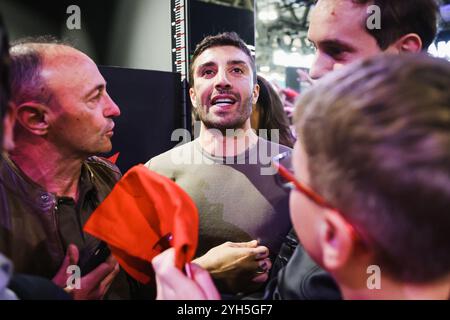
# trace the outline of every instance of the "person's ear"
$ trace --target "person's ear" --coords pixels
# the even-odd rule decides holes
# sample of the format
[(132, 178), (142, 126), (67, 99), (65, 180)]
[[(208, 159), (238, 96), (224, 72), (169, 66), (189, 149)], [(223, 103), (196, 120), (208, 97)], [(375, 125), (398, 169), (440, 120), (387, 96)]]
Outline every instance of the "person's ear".
[(348, 223), (340, 214), (335, 211), (329, 210), (325, 210), (325, 217), (320, 228), (319, 240), (321, 243), (323, 264), (324, 268), (330, 271), (335, 271), (340, 269), (348, 263), (354, 252), (355, 246), (354, 238), (353, 236), (351, 227)]
[(4, 150), (9, 151), (13, 149), (14, 147), (13, 131), (15, 120), (15, 113), (14, 109), (10, 106), (9, 106), (4, 117), (3, 128), (3, 146)]
[(189, 89), (189, 93), (191, 101), (193, 108), (197, 108), (196, 101), (196, 95), (195, 91), (192, 87)]
[(253, 105), (257, 103), (259, 96), (260, 87), (259, 84), (255, 84), (252, 92), (252, 103)]
[(17, 122), (26, 130), (33, 134), (41, 136), (46, 135), (48, 132), (49, 125), (48, 118), (48, 107), (42, 104), (32, 102), (28, 102), (15, 107), (16, 111)]
[(421, 51), (422, 49), (423, 44), (421, 39), (420, 36), (414, 33), (411, 33), (403, 36), (390, 46), (392, 52), (392, 49), (398, 53), (417, 53)]

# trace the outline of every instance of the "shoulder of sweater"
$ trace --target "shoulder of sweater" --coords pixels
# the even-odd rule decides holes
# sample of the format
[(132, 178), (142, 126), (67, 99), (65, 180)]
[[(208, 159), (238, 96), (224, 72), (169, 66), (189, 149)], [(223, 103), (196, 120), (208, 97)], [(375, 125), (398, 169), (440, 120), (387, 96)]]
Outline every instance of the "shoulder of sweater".
[(188, 151), (189, 149), (193, 150), (194, 148), (194, 141), (192, 141), (175, 147), (169, 150), (150, 159), (145, 165), (148, 169), (153, 169), (160, 166), (165, 166), (169, 165), (175, 161), (173, 161), (173, 157), (177, 157), (179, 155), (183, 154), (183, 151)]
[(259, 139), (259, 143), (261, 143), (261, 141), (268, 144), (272, 150), (276, 149), (278, 148), (280, 152), (279, 153), (287, 152), (288, 151), (292, 151), (292, 148), (291, 148), (287, 146), (276, 143), (265, 139), (260, 137)]

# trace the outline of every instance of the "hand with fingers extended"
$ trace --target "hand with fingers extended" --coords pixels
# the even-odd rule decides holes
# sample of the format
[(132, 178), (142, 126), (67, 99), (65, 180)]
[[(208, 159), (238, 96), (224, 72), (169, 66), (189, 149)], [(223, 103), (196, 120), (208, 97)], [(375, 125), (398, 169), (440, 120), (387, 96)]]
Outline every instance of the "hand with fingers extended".
[(269, 256), (269, 249), (264, 246), (259, 246), (257, 240), (240, 243), (227, 242), (213, 248), (204, 255), (192, 261), (207, 270), (216, 281), (222, 291), (234, 293), (249, 293), (258, 290), (268, 278), (268, 273), (272, 265)]
[(80, 279), (80, 288), (71, 288), (67, 287), (67, 280), (71, 274), (67, 272), (69, 266), (73, 265), (77, 265), (79, 258), (79, 251), (77, 247), (72, 244), (68, 246), (65, 258), (60, 268), (55, 276), (52, 280), (58, 286), (65, 289), (76, 300), (97, 300), (102, 299), (108, 290), (119, 271), (119, 265), (112, 255), (92, 271)]
[(157, 300), (219, 300), (220, 296), (208, 272), (200, 267), (193, 263), (189, 264), (188, 268), (190, 268), (191, 273), (190, 278), (177, 269), (174, 262), (175, 258), (175, 250), (171, 248), (153, 258), (152, 263), (155, 273), (157, 288)]

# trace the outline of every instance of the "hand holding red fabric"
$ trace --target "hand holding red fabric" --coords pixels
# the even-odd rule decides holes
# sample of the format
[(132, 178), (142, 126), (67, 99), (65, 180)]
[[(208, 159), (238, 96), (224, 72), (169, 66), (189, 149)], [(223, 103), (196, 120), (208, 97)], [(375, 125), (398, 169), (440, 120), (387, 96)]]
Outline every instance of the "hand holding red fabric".
[(187, 262), (191, 261), (195, 253), (198, 240), (198, 211), (192, 199), (177, 185), (171, 180), (153, 172), (142, 165), (138, 165), (129, 170), (114, 188), (110, 194), (91, 216), (84, 227), (85, 231), (108, 243), (112, 253), (126, 272), (142, 283), (148, 283), (152, 277), (153, 271), (150, 262), (154, 257), (166, 249), (160, 240), (171, 233), (172, 237), (170, 244), (175, 250), (175, 265), (181, 270)]

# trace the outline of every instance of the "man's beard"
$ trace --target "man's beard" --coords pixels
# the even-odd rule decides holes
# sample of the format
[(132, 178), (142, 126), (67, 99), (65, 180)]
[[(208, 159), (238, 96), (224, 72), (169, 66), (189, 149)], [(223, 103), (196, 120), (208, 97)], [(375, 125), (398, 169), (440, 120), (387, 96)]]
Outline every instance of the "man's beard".
[[(214, 129), (219, 130), (224, 137), (226, 134), (226, 130), (229, 129), (235, 130), (244, 128), (246, 122), (249, 118), (251, 114), (252, 109), (252, 105), (251, 96), (245, 100), (241, 102), (239, 109), (235, 110), (234, 113), (235, 117), (231, 119), (225, 121), (221, 121), (221, 119), (215, 120), (213, 118), (214, 116), (203, 109), (197, 110), (200, 121), (204, 124), (207, 129)], [(198, 101), (197, 105), (201, 105), (201, 101)]]

